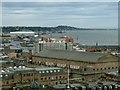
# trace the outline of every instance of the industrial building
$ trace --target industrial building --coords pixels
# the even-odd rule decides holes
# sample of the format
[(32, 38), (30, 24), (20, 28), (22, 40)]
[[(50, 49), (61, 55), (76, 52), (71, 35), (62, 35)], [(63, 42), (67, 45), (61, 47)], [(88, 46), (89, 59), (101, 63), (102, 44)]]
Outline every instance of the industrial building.
[(118, 62), (120, 62), (118, 59), (118, 56), (113, 55), (109, 53), (93, 52), (81, 52), (65, 50), (53, 50), (49, 49), (51, 50), (44, 50), (40, 52), (33, 56), (32, 60), (33, 64), (38, 65), (53, 66), (65, 68), (70, 68), (71, 77), (73, 78), (75, 77), (79, 77), (81, 81), (90, 82), (90, 81), (94, 81), (98, 80), (101, 76), (103, 74), (107, 72), (116, 71), (118, 70), (119, 66), (118, 67)]
[(34, 36), (35, 34), (35, 32), (29, 31), (17, 31), (15, 32), (10, 32), (10, 36), (12, 37), (19, 36)]

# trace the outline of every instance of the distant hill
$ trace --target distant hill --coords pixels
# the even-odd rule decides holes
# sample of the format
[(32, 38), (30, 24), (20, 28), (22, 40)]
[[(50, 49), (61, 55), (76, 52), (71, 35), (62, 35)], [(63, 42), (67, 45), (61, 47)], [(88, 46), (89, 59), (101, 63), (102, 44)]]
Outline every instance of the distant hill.
[(37, 32), (42, 31), (57, 31), (70, 30), (117, 30), (115, 29), (102, 29), (88, 28), (80, 28), (69, 26), (64, 26), (60, 25), (62, 26), (52, 27), (36, 27), (28, 26), (30, 27), (25, 26), (27, 27), (23, 26), (14, 26), (6, 27), (2, 27), (2, 31), (3, 33), (7, 33), (15, 31), (33, 31)]

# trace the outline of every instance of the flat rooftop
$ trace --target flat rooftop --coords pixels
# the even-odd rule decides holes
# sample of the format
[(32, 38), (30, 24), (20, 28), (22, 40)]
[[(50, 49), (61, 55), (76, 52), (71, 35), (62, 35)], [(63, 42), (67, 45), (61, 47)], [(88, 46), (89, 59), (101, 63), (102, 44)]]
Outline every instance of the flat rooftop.
[(38, 71), (51, 70), (59, 70), (63, 68), (51, 67), (41, 67), (40, 68), (36, 68), (34, 69)]

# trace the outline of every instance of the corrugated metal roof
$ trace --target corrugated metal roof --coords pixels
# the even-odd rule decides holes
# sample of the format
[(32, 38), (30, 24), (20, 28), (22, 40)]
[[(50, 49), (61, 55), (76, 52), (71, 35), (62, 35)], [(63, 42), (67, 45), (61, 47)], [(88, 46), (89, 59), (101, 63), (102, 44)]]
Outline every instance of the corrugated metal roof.
[(60, 50), (43, 50), (45, 51), (41, 51), (38, 55), (37, 53), (36, 56), (44, 57), (55, 58), (62, 59), (73, 60), (77, 61), (90, 62), (97, 62), (99, 58), (105, 55), (104, 53), (92, 52), (80, 52), (74, 51)]

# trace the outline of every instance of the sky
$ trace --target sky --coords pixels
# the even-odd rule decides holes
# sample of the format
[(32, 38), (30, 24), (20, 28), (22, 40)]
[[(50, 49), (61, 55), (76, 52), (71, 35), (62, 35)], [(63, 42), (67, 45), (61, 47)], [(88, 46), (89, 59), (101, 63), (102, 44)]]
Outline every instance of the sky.
[(37, 2), (119, 2), (119, 0), (25, 0), (27, 1), (23, 0), (0, 0), (3, 2), (34, 2), (32, 1)]
[(3, 2), (2, 5), (2, 25), (5, 26), (33, 26), (52, 27), (60, 25), (65, 25), (83, 28), (117, 28), (118, 26), (118, 3), (116, 2)]

